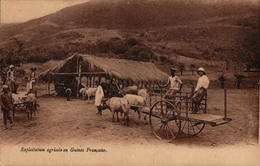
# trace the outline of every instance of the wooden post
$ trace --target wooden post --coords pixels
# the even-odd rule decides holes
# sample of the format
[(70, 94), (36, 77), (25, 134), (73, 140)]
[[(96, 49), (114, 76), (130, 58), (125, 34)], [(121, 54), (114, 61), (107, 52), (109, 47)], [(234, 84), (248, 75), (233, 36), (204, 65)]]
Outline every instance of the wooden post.
[(79, 89), (81, 77), (81, 65), (79, 61), (80, 56), (79, 58), (78, 56), (77, 61), (77, 77), (78, 75), (77, 82), (77, 90), (76, 95), (77, 93), (77, 99), (79, 96)]
[(225, 87), (224, 92), (224, 120), (228, 119), (227, 118), (227, 90)]
[[(208, 97), (206, 92), (206, 96), (205, 96), (205, 110), (204, 110), (204, 113), (207, 113), (207, 102), (208, 102)], [(206, 91), (207, 92), (207, 91)]]
[(48, 83), (47, 88), (48, 94), (50, 97), (50, 75), (48, 73)]
[(48, 92), (49, 97), (50, 95), (50, 81), (48, 81), (47, 90)]
[[(188, 102), (189, 98), (188, 95), (190, 94), (186, 93), (186, 97), (185, 101), (186, 105), (186, 118), (188, 118), (188, 114), (189, 108), (188, 110), (189, 104), (188, 106), (189, 102), (189, 100)], [(192, 110), (193, 112), (193, 107)], [(192, 105), (192, 104), (191, 103), (191, 105)]]
[(98, 81), (100, 85), (101, 82), (101, 76), (99, 74)]
[(88, 87), (91, 87), (91, 75), (89, 75), (88, 80)]
[(93, 81), (93, 76), (91, 74), (90, 79), (90, 87), (93, 87), (93, 83), (92, 85), (93, 82), (92, 79)]
[(92, 84), (93, 87), (95, 87), (95, 75), (93, 75)]

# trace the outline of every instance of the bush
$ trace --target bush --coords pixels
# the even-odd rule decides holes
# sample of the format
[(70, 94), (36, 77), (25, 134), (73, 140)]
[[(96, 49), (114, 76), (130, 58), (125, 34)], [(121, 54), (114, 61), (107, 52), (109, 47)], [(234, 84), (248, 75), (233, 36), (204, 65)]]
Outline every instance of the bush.
[(26, 59), (27, 62), (30, 63), (36, 63), (34, 62), (42, 63), (46, 62), (51, 59), (47, 56), (41, 55), (37, 55), (39, 56), (28, 56)]
[(126, 43), (127, 41), (127, 45), (132, 46), (139, 44), (138, 40), (134, 38), (131, 38), (127, 39)]
[(159, 56), (160, 62), (166, 62), (167, 61), (167, 57), (163, 56)]
[(124, 54), (127, 50), (128, 49), (125, 43), (125, 42), (120, 39), (114, 40), (116, 39), (111, 39), (109, 42), (111, 52), (115, 53), (116, 54)]
[(150, 60), (153, 55), (152, 51), (147, 47), (143, 45), (137, 45), (135, 46), (134, 46), (129, 49), (128, 56), (129, 59), (144, 61)]
[(106, 53), (110, 51), (110, 47), (108, 42), (102, 41), (98, 41), (96, 45), (96, 48), (97, 52), (104, 53)]

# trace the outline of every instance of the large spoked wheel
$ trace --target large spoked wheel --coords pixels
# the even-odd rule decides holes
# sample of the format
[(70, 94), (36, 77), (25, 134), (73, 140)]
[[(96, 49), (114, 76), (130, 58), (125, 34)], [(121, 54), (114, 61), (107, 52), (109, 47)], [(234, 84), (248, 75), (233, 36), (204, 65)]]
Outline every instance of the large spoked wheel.
[(182, 121), (180, 127), (181, 125), (181, 128), (180, 133), (187, 136), (195, 136), (202, 132), (203, 128), (204, 130), (205, 124), (206, 123), (199, 121), (192, 120), (190, 119), (186, 119), (188, 120), (184, 120)]
[(179, 117), (180, 107), (178, 107), (172, 103), (167, 101), (157, 101), (152, 107), (150, 111), (149, 120), (151, 129), (153, 134), (159, 139), (166, 139), (171, 140), (169, 139), (174, 139), (178, 136), (180, 129), (180, 122)]

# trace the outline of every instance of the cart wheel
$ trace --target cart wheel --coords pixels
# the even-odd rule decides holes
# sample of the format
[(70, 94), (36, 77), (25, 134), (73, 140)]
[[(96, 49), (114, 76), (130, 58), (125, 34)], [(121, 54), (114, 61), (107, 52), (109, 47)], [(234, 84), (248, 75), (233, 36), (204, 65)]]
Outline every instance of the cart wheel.
[(174, 139), (178, 136), (180, 129), (180, 124), (178, 116), (178, 111), (176, 108), (176, 106), (171, 103), (167, 101), (159, 101), (155, 103), (150, 110), (149, 120), (151, 129), (153, 134), (159, 139)]
[(204, 128), (205, 127), (205, 123), (200, 121), (196, 121), (188, 119), (187, 120), (183, 120), (181, 123), (181, 132), (179, 133), (190, 136), (195, 136), (199, 134)]

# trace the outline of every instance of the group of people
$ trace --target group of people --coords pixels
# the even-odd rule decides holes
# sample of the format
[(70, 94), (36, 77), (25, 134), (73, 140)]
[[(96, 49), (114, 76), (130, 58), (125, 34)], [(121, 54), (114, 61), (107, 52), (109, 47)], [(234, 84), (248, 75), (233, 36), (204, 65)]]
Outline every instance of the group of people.
[[(205, 69), (203, 67), (199, 67), (197, 71), (199, 78), (198, 78), (196, 87), (191, 95), (192, 102), (194, 105), (192, 112), (192, 113), (196, 114), (199, 110), (199, 107), (202, 101), (206, 95), (207, 94), (207, 90), (209, 86), (209, 78), (207, 77)], [(104, 99), (106, 99), (110, 97), (114, 97), (118, 95), (118, 89), (115, 84), (112, 83), (111, 80), (107, 79), (107, 81), (104, 81), (99, 84), (96, 93), (95, 104), (97, 108), (97, 114), (101, 115), (102, 113)], [(182, 91), (182, 87), (183, 83), (179, 76), (176, 75), (177, 68), (170, 68), (171, 74), (168, 79), (167, 83), (165, 85), (161, 85), (159, 86), (165, 87), (169, 87), (168, 92), (167, 90), (166, 96), (169, 100), (169, 98), (174, 99), (178, 92)]]
[[(199, 67), (201, 68), (198, 68), (197, 72), (199, 76), (196, 87), (192, 95), (191, 96), (192, 101), (194, 105), (194, 107), (192, 111), (192, 113), (196, 114), (199, 110), (199, 108), (200, 104), (207, 93), (207, 90), (209, 86), (209, 78), (207, 77), (205, 69), (203, 67)], [(177, 93), (181, 91), (183, 83), (180, 78), (180, 77), (176, 75), (176, 68), (171, 68), (171, 76), (169, 76), (167, 83), (167, 84), (163, 86), (165, 87), (169, 86), (169, 90), (167, 92), (166, 96), (171, 97), (175, 97)]]
[[(12, 97), (12, 93), (17, 93), (18, 86), (16, 82), (16, 76), (15, 67), (14, 65), (10, 65), (6, 74), (6, 79), (3, 83), (2, 89), (2, 93), (0, 95), (0, 104), (3, 115), (3, 120), (5, 129), (8, 129), (7, 122), (8, 119), (10, 123), (10, 127), (14, 126), (13, 125), (13, 121), (10, 115), (11, 111), (13, 111), (14, 107), (14, 102)], [(31, 72), (29, 78), (25, 77), (27, 84), (27, 94), (32, 93), (32, 92), (35, 88), (36, 78), (36, 68), (31, 68)]]

